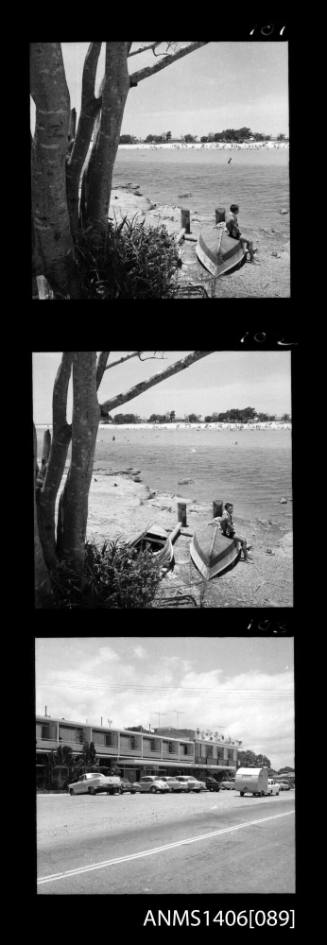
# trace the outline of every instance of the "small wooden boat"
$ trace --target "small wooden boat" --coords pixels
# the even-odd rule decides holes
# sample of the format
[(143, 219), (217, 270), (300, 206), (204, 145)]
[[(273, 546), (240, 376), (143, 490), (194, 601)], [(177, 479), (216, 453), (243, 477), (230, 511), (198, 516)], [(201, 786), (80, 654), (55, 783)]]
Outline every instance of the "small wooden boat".
[(196, 247), (196, 253), (201, 263), (213, 276), (217, 277), (240, 266), (245, 259), (245, 253), (240, 241), (230, 237), (224, 228), (224, 224), (219, 224), (205, 227), (201, 230)]
[(147, 529), (131, 542), (131, 546), (141, 551), (147, 550), (151, 551), (162, 568), (169, 569), (172, 565), (174, 558), (173, 543), (179, 533), (182, 525), (178, 522), (173, 531), (169, 533), (159, 525), (153, 525)]
[(218, 523), (211, 522), (198, 530), (193, 536), (190, 547), (190, 554), (193, 562), (205, 579), (209, 580), (217, 576), (237, 563), (240, 553), (240, 544), (237, 540), (225, 537), (220, 531)]

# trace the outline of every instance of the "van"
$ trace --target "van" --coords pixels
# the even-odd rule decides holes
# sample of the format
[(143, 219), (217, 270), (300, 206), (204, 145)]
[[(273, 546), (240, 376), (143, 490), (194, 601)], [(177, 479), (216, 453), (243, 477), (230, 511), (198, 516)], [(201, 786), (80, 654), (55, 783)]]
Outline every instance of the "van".
[(235, 789), (239, 791), (242, 798), (246, 793), (251, 794), (254, 796), (264, 796), (270, 793), (268, 783), (268, 767), (256, 768), (240, 768), (236, 771), (235, 784)]

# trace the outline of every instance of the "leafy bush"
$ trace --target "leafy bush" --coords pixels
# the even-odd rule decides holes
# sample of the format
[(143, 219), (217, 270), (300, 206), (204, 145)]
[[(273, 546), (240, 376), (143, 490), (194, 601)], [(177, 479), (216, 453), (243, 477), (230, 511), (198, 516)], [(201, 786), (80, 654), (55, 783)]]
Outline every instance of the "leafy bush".
[(172, 293), (171, 280), (180, 263), (179, 253), (174, 240), (163, 226), (159, 228), (145, 227), (144, 222), (139, 222), (134, 218), (131, 222), (126, 217), (118, 227), (109, 222), (105, 233), (89, 228), (81, 234), (76, 247), (78, 264), (82, 280), (84, 297), (103, 300), (118, 298), (157, 298), (170, 297)]
[(150, 550), (140, 551), (119, 540), (105, 542), (101, 549), (90, 543), (85, 544), (85, 557), (84, 578), (82, 588), (75, 572), (64, 562), (60, 563), (52, 576), (54, 596), (54, 609), (83, 609), (108, 608), (112, 609), (145, 608), (151, 606), (160, 577), (160, 567)]

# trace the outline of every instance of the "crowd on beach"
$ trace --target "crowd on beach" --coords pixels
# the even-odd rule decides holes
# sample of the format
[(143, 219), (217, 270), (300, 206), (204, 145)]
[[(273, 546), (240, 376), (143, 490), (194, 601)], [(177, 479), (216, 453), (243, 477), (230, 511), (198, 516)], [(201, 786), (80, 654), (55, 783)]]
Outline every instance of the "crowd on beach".
[(277, 150), (284, 149), (288, 149), (289, 145), (288, 141), (265, 141), (263, 142), (196, 142), (188, 143), (184, 142), (148, 143), (142, 142), (127, 144), (119, 144), (119, 149), (144, 149), (149, 150), (166, 149), (170, 150), (177, 149), (199, 149), (206, 150), (210, 149), (225, 150), (252, 150), (273, 149)]
[(177, 422), (157, 423), (143, 422), (122, 424), (124, 423), (115, 424), (114, 421), (110, 424), (106, 423), (99, 425), (111, 428), (115, 426), (120, 429), (142, 429), (159, 430), (163, 429), (167, 430), (186, 429), (198, 430), (209, 429), (221, 431), (224, 430), (236, 431), (245, 430), (269, 430), (273, 429), (278, 430), (290, 430), (292, 426), (291, 422), (277, 421), (266, 421), (242, 424), (242, 423), (217, 422), (199, 423)]

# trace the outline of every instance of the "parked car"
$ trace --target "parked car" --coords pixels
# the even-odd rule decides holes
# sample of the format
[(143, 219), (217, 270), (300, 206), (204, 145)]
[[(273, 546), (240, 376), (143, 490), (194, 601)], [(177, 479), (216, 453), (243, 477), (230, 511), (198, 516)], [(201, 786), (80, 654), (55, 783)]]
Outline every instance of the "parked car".
[(228, 779), (230, 780), (222, 781), (220, 783), (220, 789), (223, 790), (231, 790), (235, 789), (235, 779)]
[(205, 790), (206, 786), (204, 782), (197, 779), (191, 776), (181, 775), (183, 776), (176, 776), (176, 779), (184, 785), (183, 790), (187, 792), (193, 791), (196, 792), (200, 792), (201, 790)]
[(287, 782), (286, 781), (284, 782), (278, 782), (281, 791), (288, 791), (291, 789), (291, 785)]
[(280, 784), (276, 782), (273, 781), (273, 779), (268, 779), (268, 787), (266, 793), (268, 795), (279, 795), (280, 791)]
[(162, 776), (161, 779), (162, 781), (166, 782), (169, 786), (172, 792), (180, 792), (180, 794), (183, 790), (183, 786), (181, 782), (179, 781), (177, 777), (169, 776)]
[(220, 782), (217, 781), (214, 777), (210, 776), (208, 777), (207, 777), (205, 782), (206, 786), (206, 788), (210, 791), (220, 791)]
[(138, 782), (133, 782), (133, 794), (137, 789), (141, 792), (158, 793), (169, 793), (171, 789), (169, 785), (165, 780), (156, 776), (145, 776)]
[(89, 794), (94, 795), (101, 792), (104, 792), (108, 794), (120, 794), (121, 778), (117, 776), (106, 776), (99, 772), (90, 772), (83, 775), (75, 782), (69, 784), (68, 788), (70, 795), (81, 794)]
[(133, 784), (129, 780), (125, 778), (121, 778), (120, 792), (121, 794), (129, 792), (133, 793), (132, 790)]

